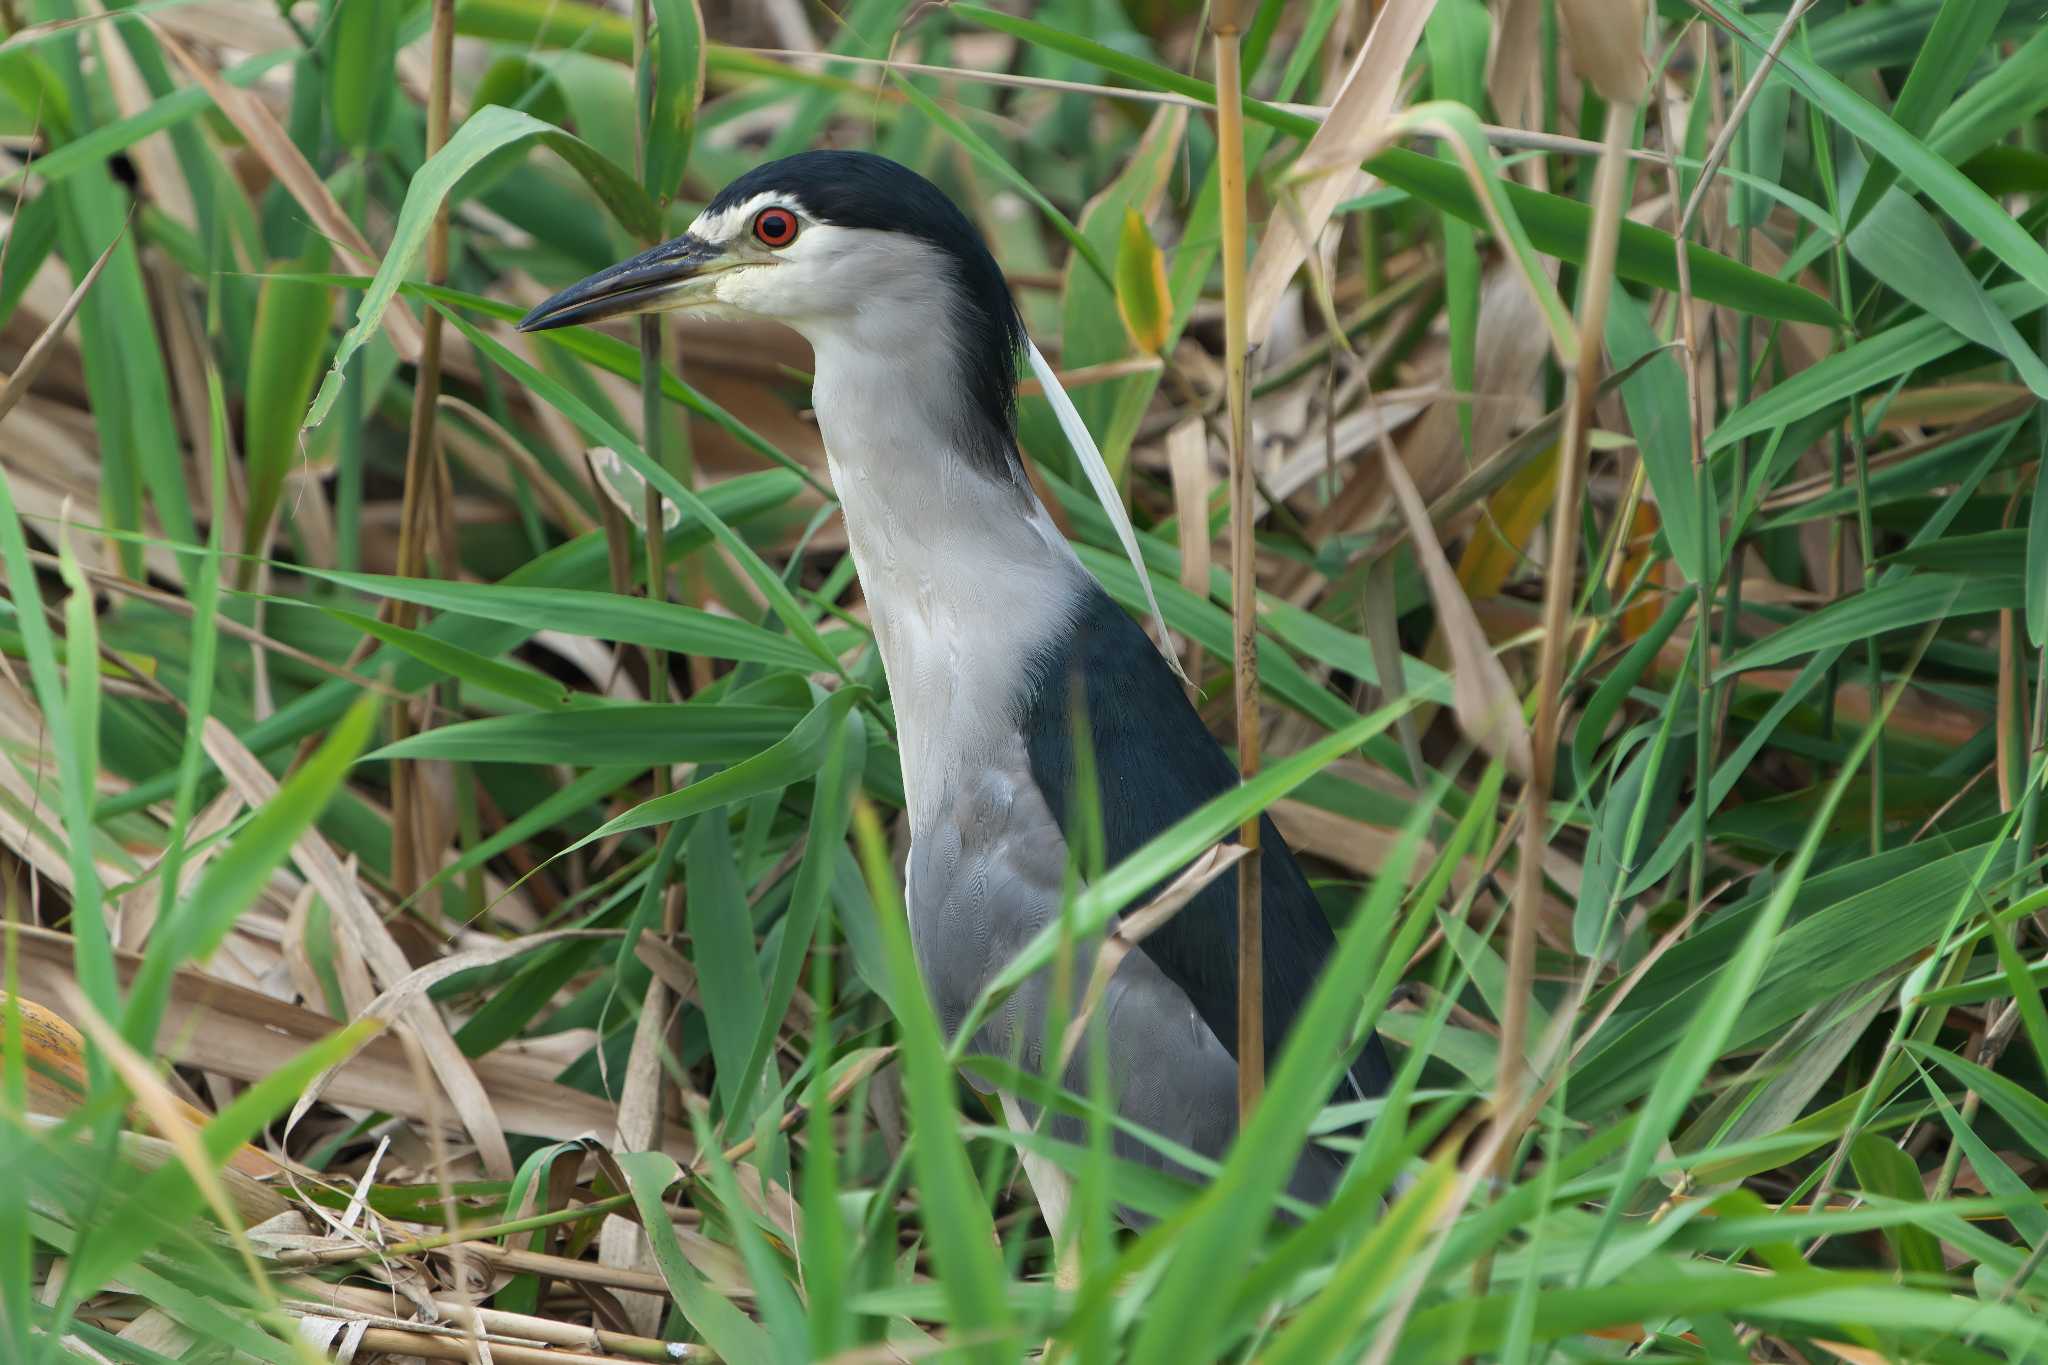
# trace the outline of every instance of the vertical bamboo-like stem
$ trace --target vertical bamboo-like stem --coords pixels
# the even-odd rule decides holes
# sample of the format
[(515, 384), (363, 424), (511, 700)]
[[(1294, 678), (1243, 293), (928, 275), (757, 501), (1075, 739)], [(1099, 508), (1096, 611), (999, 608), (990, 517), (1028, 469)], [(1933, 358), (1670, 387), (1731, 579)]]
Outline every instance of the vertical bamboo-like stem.
[[(398, 574), (421, 577), (424, 563), (424, 543), (440, 481), (435, 458), (436, 423), (441, 377), (442, 316), (430, 308), (424, 316), (401, 507)], [(394, 828), (393, 881), (400, 896), (410, 896), (423, 883), (426, 850), (419, 846), (421, 806), (413, 764), (403, 760), (393, 763), (392, 782)], [(451, 120), (454, 0), (434, 0), (431, 37), (431, 71), (424, 153), (429, 159), (447, 143)], [(429, 284), (445, 284), (449, 261), (448, 210), (444, 200), (434, 216), (426, 246), (426, 279)], [(394, 742), (412, 732), (406, 701), (395, 702), (391, 726)], [(410, 628), (415, 614), (410, 604), (398, 603), (393, 610), (396, 624)]]
[[(638, 336), (641, 354), (640, 386), (643, 448), (650, 462), (662, 464), (662, 377), (664, 358), (664, 332), (660, 313), (648, 313), (638, 318)], [(647, 99), (636, 101), (640, 171), (645, 182), (653, 110), (649, 102), (656, 83), (644, 73), (652, 59), (652, 8), (650, 0), (637, 0), (635, 7), (635, 61), (641, 89), (647, 92)], [(667, 590), (666, 534), (661, 495), (650, 485), (645, 493), (646, 593), (650, 600), (663, 600)], [(669, 693), (668, 652), (649, 646), (646, 652), (649, 702), (666, 702)], [(669, 790), (669, 772), (663, 765), (655, 765), (652, 786), (657, 796)], [(659, 187), (646, 186), (659, 203), (666, 199)]]
[[(1846, 424), (1849, 447), (1854, 460), (1858, 543), (1864, 592), (1875, 587), (1877, 570), (1869, 485), (1869, 468), (1862, 401), (1859, 393), (1850, 397)], [(1880, 728), (1873, 741), (1868, 760), (1870, 775), (1869, 797), (1870, 847), (1873, 858), (1884, 851), (1885, 736)], [(1816, 164), (1829, 190), (1828, 203), (1833, 211), (1846, 215), (1849, 209), (1834, 196), (1833, 157), (1824, 125), (1817, 111), (1809, 111)], [(1832, 244), (1835, 303), (1844, 318), (1855, 316), (1851, 296), (1851, 274), (1845, 241), (1838, 237)], [(1876, 637), (1872, 634), (1865, 642), (1872, 716), (1877, 715), (1884, 695), (1883, 672)], [(1745, 326), (1742, 383), (1748, 385), (1750, 363), (1746, 348), (1751, 329)], [(1787, 27), (1806, 9), (1801, 4), (1787, 17)], [(1742, 239), (1744, 264), (1748, 261), (1748, 231)], [(1775, 58), (1775, 49), (1766, 56), (1766, 64)], [(1840, 463), (1838, 434), (1836, 464)]]
[[(1520, 857), (1511, 919), (1507, 985), (1495, 1104), (1502, 1121), (1510, 1122), (1528, 1085), (1528, 1003), (1533, 980), (1535, 925), (1542, 894), (1542, 861), (1548, 838), (1547, 815), (1562, 717), (1562, 674), (1570, 643), (1570, 612), (1578, 553), (1588, 434), (1598, 381), (1613, 259), (1618, 240), (1628, 137), (1633, 124), (1633, 106), (1614, 100), (1607, 111), (1604, 152), (1595, 177), (1593, 223), (1579, 305), (1577, 366), (1570, 382), (1559, 458), (1544, 595), (1530, 774), (1523, 795)], [(1513, 1143), (1502, 1143), (1501, 1160), (1511, 1159)]]
[[(1700, 376), (1701, 354), (1696, 331), (1687, 241), (1680, 235), (1674, 254), (1679, 284), (1677, 326), (1682, 349), (1687, 397), (1688, 430), (1695, 494), (1699, 502), (1698, 539), (1703, 548), (1708, 545), (1710, 481), (1704, 446), (1705, 410)], [(1700, 632), (1695, 658), (1700, 699), (1697, 703), (1700, 719), (1695, 748), (1696, 823), (1694, 848), (1689, 877), (1688, 913), (1698, 914), (1704, 894), (1705, 854), (1705, 823), (1708, 811), (1715, 740), (1714, 728), (1708, 724), (1709, 704), (1706, 682), (1710, 672), (1709, 636), (1705, 633), (1710, 619), (1712, 592), (1703, 586), (1696, 609), (1696, 631)], [(1674, 205), (1685, 197), (1684, 181), (1676, 162), (1679, 121), (1674, 117), (1674, 102), (1666, 89), (1661, 107), (1667, 168)], [(1713, 574), (1704, 563), (1700, 569), (1703, 585)]]
[[(345, 378), (347, 386), (341, 407), (343, 423), (336, 491), (336, 530), (338, 566), (346, 571), (360, 569), (360, 535), (366, 453), (363, 441), (370, 400), (363, 383), (366, 358), (359, 352), (349, 363)], [(351, 221), (360, 229), (366, 228), (370, 161), (367, 153), (359, 156), (347, 206)], [(352, 290), (346, 295), (346, 308), (351, 315), (359, 308), (362, 293)]]
[[(663, 409), (664, 329), (659, 312), (640, 316), (637, 327), (641, 355), (640, 384), (643, 447), (650, 463), (663, 464)], [(655, 80), (649, 66), (654, 61), (652, 0), (635, 0), (635, 73), (645, 98), (636, 101), (637, 151), (642, 182), (656, 202), (666, 206), (669, 188), (648, 184), (649, 142), (653, 132)], [(650, 485), (644, 494), (645, 590), (649, 601), (666, 600), (669, 574), (663, 496)], [(649, 646), (646, 652), (649, 702), (659, 704), (669, 700), (669, 659), (667, 651)], [(652, 1094), (647, 1108), (654, 1131), (630, 1136), (658, 1143), (664, 1114), (665, 1068), (655, 1067), (651, 1078)], [(682, 929), (681, 887), (672, 884), (662, 892), (662, 935), (674, 943)], [(642, 1002), (643, 1011), (657, 1018), (666, 1018), (670, 1008), (669, 988), (656, 976), (650, 977)], [(651, 792), (658, 797), (671, 789), (669, 766), (656, 763), (651, 774)], [(677, 1045), (679, 1037), (670, 1033), (667, 1043)]]
[[(1236, 736), (1241, 777), (1248, 779), (1258, 771), (1260, 756), (1259, 694), (1256, 652), (1256, 563), (1253, 520), (1253, 478), (1248, 441), (1246, 254), (1247, 239), (1239, 12), (1237, 0), (1216, 0), (1211, 25), (1215, 67), (1225, 329)], [(1242, 825), (1239, 838), (1249, 852), (1237, 867), (1237, 1046), (1239, 1123), (1244, 1126), (1263, 1089), (1265, 1057), (1263, 991), (1260, 818), (1255, 814)]]

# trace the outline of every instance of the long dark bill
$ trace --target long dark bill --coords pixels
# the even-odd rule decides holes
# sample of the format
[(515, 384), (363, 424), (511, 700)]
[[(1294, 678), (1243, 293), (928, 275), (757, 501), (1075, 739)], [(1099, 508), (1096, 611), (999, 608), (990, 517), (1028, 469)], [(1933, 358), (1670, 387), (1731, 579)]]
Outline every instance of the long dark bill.
[(661, 244), (626, 261), (596, 273), (559, 292), (535, 307), (516, 326), (525, 333), (649, 312), (673, 302), (674, 296), (722, 265), (725, 255), (719, 247), (693, 236), (686, 235)]

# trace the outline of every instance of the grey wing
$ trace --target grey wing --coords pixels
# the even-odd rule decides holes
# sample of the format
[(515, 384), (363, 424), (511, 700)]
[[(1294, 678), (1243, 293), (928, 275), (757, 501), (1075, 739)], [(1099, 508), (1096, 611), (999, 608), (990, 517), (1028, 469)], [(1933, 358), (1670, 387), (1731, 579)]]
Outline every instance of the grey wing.
[[(1014, 759), (963, 774), (911, 848), (907, 880), (909, 918), (920, 970), (948, 1038), (955, 1034), (983, 989), (1058, 913), (1068, 851), (1054, 816), (1031, 776), (1020, 738)], [(1236, 1064), (1185, 995), (1140, 949), (1127, 953), (1112, 977), (1096, 1021), (1105, 1030), (1109, 1088), (1122, 1117), (1205, 1156), (1221, 1158), (1236, 1128)], [(1050, 970), (1033, 975), (976, 1031), (972, 1051), (1007, 1059), (1025, 1070), (1042, 1070), (1047, 1046), (1058, 1048), (1064, 1017), (1046, 1034), (1054, 980)], [(1298, 1197), (1319, 1202), (1333, 1189), (1342, 1166), (1328, 1150), (1313, 1146), (1303, 1153), (1290, 1188)], [(1186, 1173), (1143, 1142), (1118, 1131), (1113, 1137), (1117, 1156), (1157, 1168)], [(1054, 1135), (1073, 1142), (1085, 1136), (1079, 1121), (1055, 1113), (1045, 1126)], [(1068, 1090), (1086, 1094), (1085, 1047), (1063, 1080)], [(1088, 979), (1093, 953), (1088, 947), (1074, 966), (1072, 989), (1077, 997)]]

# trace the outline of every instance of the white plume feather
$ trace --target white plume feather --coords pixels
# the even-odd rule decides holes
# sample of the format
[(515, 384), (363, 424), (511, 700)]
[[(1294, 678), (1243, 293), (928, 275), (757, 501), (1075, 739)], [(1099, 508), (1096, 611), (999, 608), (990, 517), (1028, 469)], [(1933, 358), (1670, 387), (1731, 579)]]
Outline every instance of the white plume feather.
[(1034, 342), (1027, 337), (1026, 346), (1032, 370), (1040, 382), (1071, 448), (1075, 453), (1102, 508), (1111, 521), (1123, 549), (1136, 574), (1157, 631), (1156, 643), (1174, 672), (1184, 683), (1189, 682), (1170, 646), (1170, 638), (1139, 549), (1133, 527), (1098, 446), (1053, 369)]

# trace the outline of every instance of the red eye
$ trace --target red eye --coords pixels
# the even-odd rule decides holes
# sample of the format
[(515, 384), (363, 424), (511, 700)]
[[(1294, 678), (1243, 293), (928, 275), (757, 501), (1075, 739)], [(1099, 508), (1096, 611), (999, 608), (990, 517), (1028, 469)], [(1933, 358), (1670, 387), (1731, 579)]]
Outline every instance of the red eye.
[(795, 215), (787, 209), (770, 207), (761, 211), (754, 220), (753, 231), (759, 241), (772, 248), (784, 247), (793, 241), (798, 231), (798, 221)]

